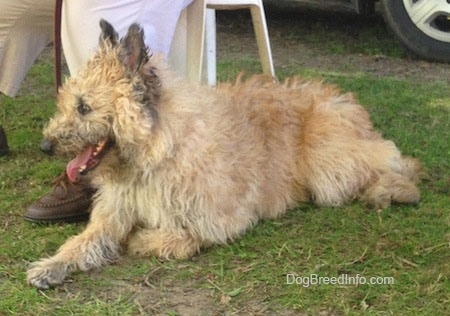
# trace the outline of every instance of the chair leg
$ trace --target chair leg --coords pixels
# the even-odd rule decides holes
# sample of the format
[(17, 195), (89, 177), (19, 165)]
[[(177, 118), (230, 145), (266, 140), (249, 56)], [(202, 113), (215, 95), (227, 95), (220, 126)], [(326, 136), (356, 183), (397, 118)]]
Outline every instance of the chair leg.
[(205, 30), (205, 16), (206, 6), (204, 1), (197, 0), (193, 2), (181, 13), (174, 36), (170, 52), (168, 58), (169, 65), (181, 76), (187, 79), (188, 81), (197, 83), (202, 81), (202, 64), (204, 56)]
[(187, 58), (188, 62), (187, 67), (187, 77), (190, 82), (201, 82), (202, 74), (202, 64), (204, 57), (205, 30), (206, 10), (206, 6), (204, 1), (195, 1), (188, 7), (187, 26), (188, 30), (187, 43)]
[(216, 59), (216, 13), (214, 9), (206, 9), (206, 18), (205, 33), (206, 31), (205, 39), (204, 48), (205, 46), (204, 58), (207, 59), (203, 61), (203, 67), (202, 72), (203, 74), (201, 79), (202, 83), (206, 83), (211, 86), (215, 86), (217, 82)]
[(264, 10), (262, 7), (256, 6), (252, 6), (250, 8), (258, 49), (263, 70), (264, 73), (270, 76), (275, 79), (275, 73), (272, 56), (267, 27)]
[[(186, 50), (187, 52), (187, 8), (181, 12), (174, 35), (171, 45), (170, 51), (167, 58), (168, 63), (173, 70), (180, 76), (187, 79), (187, 65), (188, 63)], [(181, 55), (180, 52), (184, 52)]]

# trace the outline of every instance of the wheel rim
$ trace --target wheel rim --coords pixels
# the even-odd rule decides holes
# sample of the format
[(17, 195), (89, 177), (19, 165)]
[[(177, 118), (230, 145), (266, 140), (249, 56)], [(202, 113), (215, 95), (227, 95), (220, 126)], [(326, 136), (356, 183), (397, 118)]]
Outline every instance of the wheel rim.
[(436, 40), (448, 43), (450, 43), (450, 0), (403, 0), (404, 5), (407, 13), (417, 28), (430, 37)]

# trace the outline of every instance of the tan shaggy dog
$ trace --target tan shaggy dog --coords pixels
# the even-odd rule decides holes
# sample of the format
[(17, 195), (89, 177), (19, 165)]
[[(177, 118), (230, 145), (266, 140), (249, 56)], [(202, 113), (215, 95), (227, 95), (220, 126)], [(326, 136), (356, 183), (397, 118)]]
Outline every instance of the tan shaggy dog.
[(357, 198), (376, 208), (387, 208), (391, 202), (417, 203), (420, 195), (416, 186), (420, 165), (415, 159), (403, 157), (392, 141), (384, 140), (373, 128), (367, 112), (348, 94), (342, 94), (334, 87), (290, 77), (281, 85), (261, 75), (214, 88), (188, 83), (178, 78), (156, 57), (148, 57), (141, 28), (133, 24), (121, 42), (112, 26), (101, 20), (102, 33), (99, 50), (77, 75), (67, 80), (59, 95), (57, 112), (43, 132), (58, 154), (78, 155), (67, 167), (68, 177), (75, 180), (79, 172), (90, 178), (97, 189), (89, 224), (81, 234), (68, 240), (54, 256), (33, 263), (27, 273), (28, 282), (41, 290), (60, 283), (72, 272), (100, 267), (116, 260), (124, 249), (133, 254), (166, 258), (184, 258), (194, 255), (203, 247), (236, 239), (261, 218), (275, 218), (302, 202), (313, 202), (319, 205), (336, 206)]

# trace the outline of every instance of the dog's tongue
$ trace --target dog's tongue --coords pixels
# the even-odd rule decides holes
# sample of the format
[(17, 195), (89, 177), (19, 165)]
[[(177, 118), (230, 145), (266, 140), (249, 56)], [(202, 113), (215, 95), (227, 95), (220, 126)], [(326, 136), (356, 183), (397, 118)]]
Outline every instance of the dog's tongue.
[(75, 182), (78, 176), (80, 167), (86, 165), (94, 150), (94, 146), (90, 146), (86, 148), (84, 152), (79, 155), (68, 163), (66, 168), (66, 172), (70, 180), (70, 181)]

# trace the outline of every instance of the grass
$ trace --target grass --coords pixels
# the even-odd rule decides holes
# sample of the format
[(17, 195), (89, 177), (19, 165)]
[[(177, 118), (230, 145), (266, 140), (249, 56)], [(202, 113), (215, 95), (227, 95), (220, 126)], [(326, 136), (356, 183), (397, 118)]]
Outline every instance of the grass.
[[(375, 77), (359, 73), (352, 74), (303, 68), (293, 64), (278, 73), (281, 78), (291, 75), (319, 78), (338, 85), (345, 91), (352, 91), (371, 114), (375, 126), (396, 143), (405, 154), (420, 158), (428, 172), (428, 178), (421, 183), (422, 199), (418, 206), (395, 205), (382, 212), (369, 211), (356, 202), (338, 209), (301, 205), (281, 219), (261, 222), (231, 245), (211, 247), (191, 260), (162, 262), (155, 259), (135, 260), (125, 257), (119, 262), (100, 271), (74, 274), (70, 283), (42, 293), (26, 285), (25, 273), (28, 263), (48, 254), (52, 255), (64, 240), (82, 230), (84, 224), (52, 225), (38, 225), (26, 223), (21, 216), (28, 205), (50, 189), (52, 181), (64, 168), (65, 160), (46, 157), (37, 149), (41, 136), (41, 129), (54, 110), (51, 62), (44, 58), (33, 66), (20, 96), (15, 99), (1, 98), (0, 119), (7, 132), (11, 149), (11, 155), (0, 159), (0, 315), (137, 315), (141, 314), (188, 315), (246, 314), (328, 315), (450, 315), (450, 214), (449, 210), (450, 160), (450, 102), (449, 83), (445, 80), (422, 83), (385, 77)], [(353, 276), (394, 278), (394, 284), (316, 285), (286, 284), (286, 274), (306, 277), (313, 275), (324, 277)], [(244, 68), (250, 73), (259, 71), (258, 61), (243, 58), (239, 60), (223, 60), (219, 66), (220, 80), (231, 78)], [(377, 42), (375, 37), (373, 45), (382, 49), (385, 39)]]

